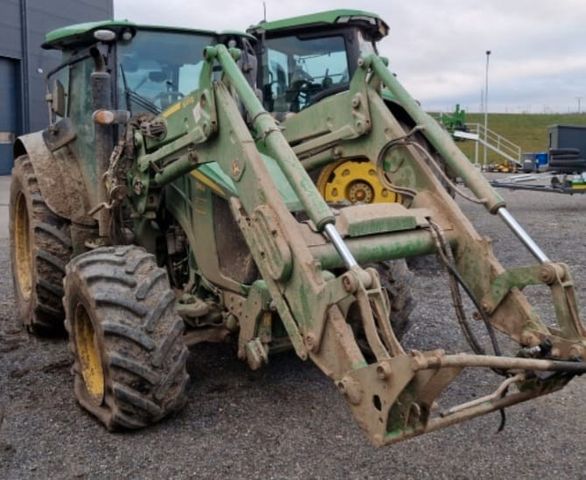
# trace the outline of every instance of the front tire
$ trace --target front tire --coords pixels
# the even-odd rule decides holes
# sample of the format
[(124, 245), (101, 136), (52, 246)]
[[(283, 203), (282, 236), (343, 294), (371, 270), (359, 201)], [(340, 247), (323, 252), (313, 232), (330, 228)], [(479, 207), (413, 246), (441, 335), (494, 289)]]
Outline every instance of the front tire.
[(185, 390), (189, 378), (186, 369), (188, 351), (183, 339), (184, 323), (175, 312), (175, 298), (165, 270), (157, 267), (154, 256), (135, 246), (99, 248), (79, 256), (68, 264), (65, 282), (65, 295), (66, 327), (69, 334), (69, 344), (74, 356), (74, 385), (76, 398), (82, 406), (95, 416), (110, 430), (143, 428), (180, 409), (186, 403)]
[[(375, 268), (379, 275), (381, 286), (388, 296), (390, 315), (390, 321), (394, 334), (398, 341), (401, 341), (411, 327), (411, 314), (416, 305), (412, 292), (413, 275), (403, 258), (389, 261), (367, 264), (363, 268)], [(349, 315), (351, 325), (358, 344), (361, 349), (369, 358), (373, 358), (372, 351), (367, 340), (357, 306), (355, 303)]]
[(380, 262), (374, 265), (378, 272), (380, 277), (382, 287), (386, 290), (390, 303), (391, 324), (398, 340), (402, 339), (411, 327), (411, 314), (416, 305), (412, 292), (413, 274), (410, 270), (405, 259), (391, 260), (393, 261)]

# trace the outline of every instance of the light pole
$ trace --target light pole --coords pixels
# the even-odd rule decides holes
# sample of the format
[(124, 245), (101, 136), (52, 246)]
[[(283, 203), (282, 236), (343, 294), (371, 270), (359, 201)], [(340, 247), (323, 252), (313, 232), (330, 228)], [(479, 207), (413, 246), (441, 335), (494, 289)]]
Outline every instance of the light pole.
[(485, 82), (484, 97), (484, 139), (485, 143), (484, 148), (483, 171), (486, 167), (487, 161), (488, 146), (487, 148), (488, 136), (488, 84), (489, 64), (489, 60), (491, 51), (487, 49), (486, 54)]
[(582, 113), (581, 112), (581, 101), (583, 97), (579, 96), (577, 97), (576, 97), (578, 105), (578, 114)]

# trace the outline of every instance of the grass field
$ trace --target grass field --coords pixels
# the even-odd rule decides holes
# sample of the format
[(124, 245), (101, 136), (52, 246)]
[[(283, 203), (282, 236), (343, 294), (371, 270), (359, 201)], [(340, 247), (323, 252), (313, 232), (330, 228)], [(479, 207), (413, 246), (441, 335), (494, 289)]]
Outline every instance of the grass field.
[[(548, 127), (556, 124), (579, 125), (586, 125), (586, 114), (488, 114), (488, 128), (521, 146), (523, 152), (539, 152), (548, 150)], [(470, 141), (458, 142), (458, 145), (470, 159), (474, 159), (474, 143)], [(466, 114), (466, 123), (483, 123), (484, 119), (482, 114)], [(489, 163), (502, 163), (504, 159), (490, 152)]]

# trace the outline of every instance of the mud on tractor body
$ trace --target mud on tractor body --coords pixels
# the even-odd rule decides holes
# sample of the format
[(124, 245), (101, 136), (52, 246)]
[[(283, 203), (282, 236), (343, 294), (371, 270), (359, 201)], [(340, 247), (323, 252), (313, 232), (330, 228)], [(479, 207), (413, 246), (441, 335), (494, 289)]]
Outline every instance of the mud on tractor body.
[[(75, 391), (79, 402), (111, 429), (144, 427), (185, 403), (187, 345), (234, 340), (238, 356), (256, 370), (266, 363), (271, 353), (292, 348), (301, 359), (312, 361), (337, 384), (361, 427), (375, 445), (391, 443), (449, 425), (560, 389), (573, 377), (585, 371), (585, 336), (568, 267), (550, 261), (508, 212), (503, 200), (471, 165), (438, 124), (420, 109), (376, 53), (376, 42), (387, 33), (387, 25), (374, 15), (355, 11), (337, 11), (254, 26), (247, 35), (136, 26), (127, 22), (108, 22), (70, 27), (48, 34), (46, 46), (63, 50), (63, 65), (49, 74), (51, 121), (47, 130), (18, 138), (11, 196), (11, 240), (13, 273), (20, 318), (30, 330), (50, 333), (66, 326), (74, 356)], [(400, 341), (412, 306), (404, 258), (436, 253), (448, 271), (457, 319), (476, 354), (405, 351)], [(539, 261), (525, 268), (504, 269), (494, 257), (488, 240), (478, 234), (456, 204), (445, 185), (503, 218)], [(438, 397), (465, 368), (488, 367), (505, 377), (495, 393), (445, 410), (438, 407)], [(551, 291), (558, 327), (546, 327), (521, 291), (527, 285), (547, 285)], [(464, 318), (461, 289), (471, 298), (491, 338), (495, 354), (487, 355)], [(517, 357), (502, 356), (497, 341), (497, 330), (520, 344)], [(450, 180), (459, 176), (474, 196), (464, 193)]]

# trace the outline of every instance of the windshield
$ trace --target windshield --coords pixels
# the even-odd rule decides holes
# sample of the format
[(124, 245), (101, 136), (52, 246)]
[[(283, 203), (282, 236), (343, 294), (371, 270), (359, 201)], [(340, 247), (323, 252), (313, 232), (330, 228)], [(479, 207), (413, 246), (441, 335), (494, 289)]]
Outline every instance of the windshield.
[(120, 104), (133, 113), (142, 112), (158, 113), (198, 88), (199, 74), (203, 65), (203, 49), (214, 42), (212, 37), (193, 33), (179, 33), (151, 30), (139, 30), (133, 40), (127, 44), (118, 44), (118, 60), (120, 71), (120, 80), (118, 84)]
[(268, 110), (276, 112), (297, 112), (309, 105), (314, 97), (321, 92), (340, 86), (347, 85), (349, 80), (349, 69), (345, 38), (341, 35), (324, 37), (304, 38), (297, 36), (275, 38), (266, 40), (263, 61), (264, 68), (263, 75), (263, 94)]

